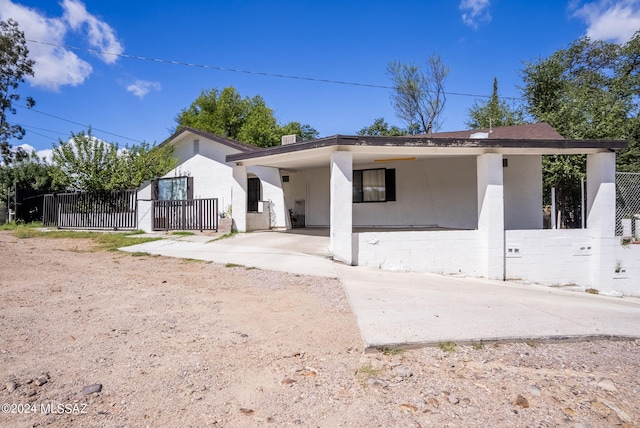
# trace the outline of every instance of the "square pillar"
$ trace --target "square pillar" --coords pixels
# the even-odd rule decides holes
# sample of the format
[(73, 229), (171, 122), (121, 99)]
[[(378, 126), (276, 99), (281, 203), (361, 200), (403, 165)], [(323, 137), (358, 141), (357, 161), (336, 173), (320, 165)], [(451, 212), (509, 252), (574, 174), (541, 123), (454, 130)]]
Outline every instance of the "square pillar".
[(601, 290), (612, 289), (615, 268), (614, 248), (616, 244), (615, 228), (616, 208), (615, 169), (615, 153), (608, 153), (587, 154), (587, 217), (586, 222), (587, 228), (591, 233), (593, 245), (592, 249), (591, 278), (591, 286)]
[(241, 165), (234, 165), (232, 171), (232, 175), (233, 179), (231, 192), (232, 220), (233, 220), (232, 229), (239, 232), (247, 232), (247, 174), (246, 167)]
[(501, 154), (490, 153), (477, 156), (478, 215), (478, 229), (481, 233), (483, 241), (483, 249), (482, 265), (478, 269), (489, 279), (504, 280), (505, 272), (504, 221), (504, 197), (503, 174), (503, 163)]
[(331, 154), (330, 175), (330, 251), (332, 252), (334, 259), (345, 263), (351, 265), (353, 261), (352, 246), (352, 205), (353, 193), (352, 184), (353, 176), (352, 153), (341, 151), (336, 151)]

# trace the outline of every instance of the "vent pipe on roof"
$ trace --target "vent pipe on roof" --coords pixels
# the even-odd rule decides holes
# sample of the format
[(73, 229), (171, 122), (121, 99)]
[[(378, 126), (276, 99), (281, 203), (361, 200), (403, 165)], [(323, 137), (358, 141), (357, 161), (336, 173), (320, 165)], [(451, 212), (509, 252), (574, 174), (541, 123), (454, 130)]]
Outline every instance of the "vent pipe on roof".
[(301, 137), (298, 135), (295, 134), (291, 135), (286, 135), (282, 136), (281, 140), (281, 144), (284, 145), (295, 143), (301, 141)]

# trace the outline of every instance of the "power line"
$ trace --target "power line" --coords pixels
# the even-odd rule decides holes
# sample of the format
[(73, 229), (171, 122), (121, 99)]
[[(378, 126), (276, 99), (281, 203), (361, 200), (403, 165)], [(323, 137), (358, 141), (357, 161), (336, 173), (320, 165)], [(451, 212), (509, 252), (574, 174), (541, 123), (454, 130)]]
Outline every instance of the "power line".
[(87, 128), (110, 135), (132, 141), (138, 143), (144, 143), (141, 141), (137, 140), (124, 136), (107, 131), (84, 124), (67, 119), (51, 114), (37, 110), (33, 108), (29, 108), (23, 105), (18, 104), (14, 103), (15, 106), (44, 115), (50, 117), (70, 123)]
[[(84, 48), (68, 45), (63, 45), (29, 39), (27, 39), (28, 42), (74, 50), (87, 52), (97, 54), (114, 56), (122, 58), (131, 59), (191, 67), (239, 73), (269, 77), (310, 81), (315, 82), (353, 86), (392, 90), (391, 86), (354, 82), (299, 76), (271, 73), (247, 70), (229, 68), (211, 65), (207, 65), (171, 60), (157, 58), (153, 58), (136, 55), (131, 55), (120, 53), (108, 52), (96, 49)], [(445, 92), (447, 95), (473, 97), (478, 98), (491, 98), (491, 96), (457, 92)], [(498, 97), (505, 99), (518, 100), (523, 98), (517, 97)]]
[[(43, 134), (33, 130), (34, 129), (41, 129), (39, 128), (32, 127), (25, 125), (19, 125), (23, 128), (26, 129), (28, 133), (37, 135), (44, 138), (52, 140), (56, 140), (56, 138), (46, 135)], [(54, 132), (56, 131), (51, 131)]]

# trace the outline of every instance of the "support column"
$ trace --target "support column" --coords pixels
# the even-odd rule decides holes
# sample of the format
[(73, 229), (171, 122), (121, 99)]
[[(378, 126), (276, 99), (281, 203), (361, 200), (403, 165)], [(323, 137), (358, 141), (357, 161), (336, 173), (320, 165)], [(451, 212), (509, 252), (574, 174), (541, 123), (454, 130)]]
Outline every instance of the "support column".
[(478, 214), (478, 229), (482, 235), (484, 252), (480, 269), (488, 279), (504, 280), (505, 270), (504, 225), (504, 196), (502, 154), (482, 154), (477, 157)]
[(246, 232), (247, 228), (247, 174), (246, 167), (241, 165), (234, 165), (232, 173), (233, 178), (231, 198), (232, 214), (231, 216), (233, 220), (232, 229), (239, 232)]
[(345, 263), (351, 265), (353, 261), (352, 246), (352, 200), (353, 196), (352, 183), (353, 176), (352, 155), (350, 152), (342, 152), (338, 151), (331, 154), (330, 177), (330, 251), (332, 252), (334, 259)]
[(591, 286), (600, 290), (609, 289), (613, 286), (613, 278), (615, 270), (615, 263), (614, 248), (616, 243), (615, 230), (616, 204), (615, 177), (615, 153), (600, 153), (587, 155), (587, 227), (591, 232), (593, 247), (592, 245)]

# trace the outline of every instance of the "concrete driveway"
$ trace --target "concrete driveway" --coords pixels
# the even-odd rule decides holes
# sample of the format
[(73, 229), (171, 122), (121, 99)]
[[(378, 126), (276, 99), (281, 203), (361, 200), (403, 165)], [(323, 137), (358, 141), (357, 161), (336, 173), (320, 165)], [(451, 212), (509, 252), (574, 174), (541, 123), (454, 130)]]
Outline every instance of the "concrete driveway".
[(340, 278), (359, 326), (365, 347), (408, 346), (430, 345), (446, 341), (461, 343), (486, 341), (563, 340), (580, 340), (592, 338), (640, 338), (640, 299), (608, 297), (548, 287), (468, 278), (449, 277), (430, 274), (389, 272), (367, 268), (347, 266), (333, 262), (328, 258), (326, 230), (306, 229), (285, 232), (257, 232), (237, 235), (231, 238), (210, 242), (211, 237), (201, 235), (178, 237), (123, 248), (124, 251), (141, 251), (168, 256), (199, 259), (309, 275), (316, 275)]

